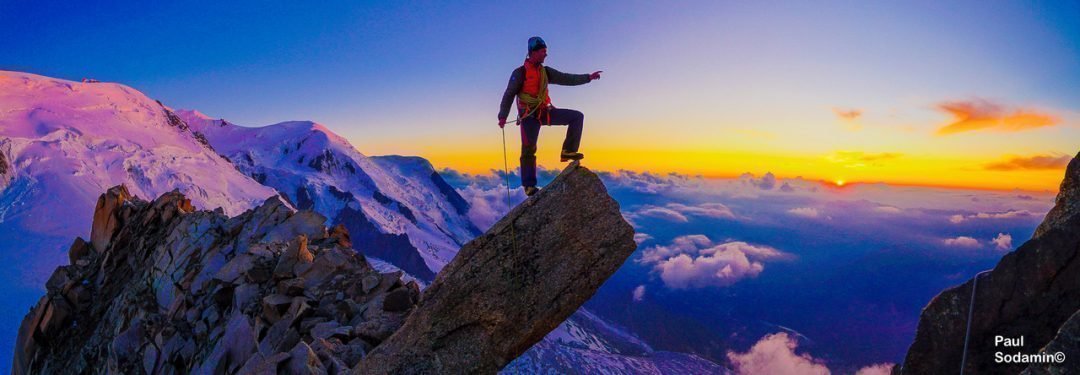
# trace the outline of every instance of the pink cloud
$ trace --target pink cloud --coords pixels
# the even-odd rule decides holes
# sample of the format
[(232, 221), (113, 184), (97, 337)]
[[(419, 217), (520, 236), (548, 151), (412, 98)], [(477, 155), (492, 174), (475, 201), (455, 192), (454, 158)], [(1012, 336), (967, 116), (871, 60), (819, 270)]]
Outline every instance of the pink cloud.
[(839, 118), (843, 120), (850, 121), (858, 119), (863, 113), (863, 111), (859, 109), (849, 109), (833, 108), (834, 114)]
[(829, 369), (819, 360), (805, 353), (796, 355), (797, 342), (786, 334), (782, 332), (765, 336), (750, 348), (747, 353), (728, 352), (727, 356), (738, 374), (830, 374)]
[(861, 368), (854, 375), (890, 375), (895, 364), (891, 363), (882, 363), (868, 366)]
[(999, 233), (991, 242), (995, 245), (995, 248), (999, 250), (1007, 251), (1012, 249), (1012, 239), (1011, 235), (1003, 233)]
[(716, 244), (703, 235), (678, 236), (669, 246), (656, 246), (646, 249), (638, 262), (653, 265), (653, 271), (658, 274), (667, 287), (677, 289), (729, 286), (742, 279), (755, 277), (764, 270), (764, 262), (768, 260), (791, 258), (791, 255), (766, 246), (753, 245), (743, 242), (731, 242)]
[(951, 122), (935, 131), (937, 135), (947, 135), (962, 132), (988, 129), (1004, 131), (1018, 131), (1056, 125), (1061, 121), (1055, 116), (1039, 112), (1031, 109), (1019, 108), (1010, 109), (997, 103), (981, 99), (945, 102), (938, 105), (939, 109), (950, 114), (954, 118)]
[(799, 208), (794, 208), (787, 211), (788, 213), (793, 215), (798, 216), (809, 218), (815, 218), (819, 217), (819, 213), (816, 208), (808, 207), (797, 207)]
[(960, 247), (969, 248), (980, 247), (979, 241), (971, 237), (963, 236), (958, 236), (960, 237), (944, 239), (943, 241), (946, 246)]

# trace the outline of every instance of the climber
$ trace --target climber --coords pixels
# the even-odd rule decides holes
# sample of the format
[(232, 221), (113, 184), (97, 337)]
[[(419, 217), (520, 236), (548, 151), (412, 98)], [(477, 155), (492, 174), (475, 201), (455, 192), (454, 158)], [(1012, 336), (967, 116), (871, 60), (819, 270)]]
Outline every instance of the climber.
[(541, 125), (569, 125), (560, 156), (562, 162), (581, 159), (585, 156), (578, 151), (583, 125), (583, 114), (579, 111), (553, 107), (548, 92), (548, 83), (571, 86), (581, 85), (600, 78), (601, 70), (588, 74), (566, 74), (549, 67), (542, 65), (547, 55), (547, 44), (539, 37), (533, 37), (528, 40), (528, 53), (524, 64), (513, 71), (502, 99), (498, 116), (499, 128), (505, 127), (512, 99), (516, 96), (519, 118), (515, 121), (520, 127), (522, 145), (520, 158), (521, 170), (521, 180), (527, 196), (537, 193), (536, 162), (537, 141)]

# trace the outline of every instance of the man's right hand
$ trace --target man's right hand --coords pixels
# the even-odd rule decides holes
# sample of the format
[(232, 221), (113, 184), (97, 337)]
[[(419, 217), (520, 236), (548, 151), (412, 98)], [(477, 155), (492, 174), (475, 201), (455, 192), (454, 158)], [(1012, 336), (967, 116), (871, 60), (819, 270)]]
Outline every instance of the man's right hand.
[(500, 118), (498, 124), (500, 128), (504, 128), (504, 127), (506, 123), (506, 119), (504, 118)]

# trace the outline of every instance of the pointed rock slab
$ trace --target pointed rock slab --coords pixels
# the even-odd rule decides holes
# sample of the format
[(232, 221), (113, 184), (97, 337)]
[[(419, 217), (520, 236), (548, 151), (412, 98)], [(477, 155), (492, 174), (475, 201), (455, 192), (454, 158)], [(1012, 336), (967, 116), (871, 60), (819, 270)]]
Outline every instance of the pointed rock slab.
[(112, 238), (121, 225), (119, 213), (121, 207), (125, 201), (129, 200), (131, 196), (125, 185), (119, 185), (111, 188), (99, 197), (94, 213), (92, 224), (91, 241), (92, 247), (99, 253), (103, 252), (111, 242)]
[(465, 245), (458, 254), (436, 277), (402, 327), (361, 361), (356, 370), (360, 374), (495, 373), (554, 329), (595, 293), (599, 286), (618, 269), (636, 248), (633, 229), (622, 217), (618, 205), (595, 174), (575, 162), (568, 167), (547, 187), (518, 206), (486, 233)]

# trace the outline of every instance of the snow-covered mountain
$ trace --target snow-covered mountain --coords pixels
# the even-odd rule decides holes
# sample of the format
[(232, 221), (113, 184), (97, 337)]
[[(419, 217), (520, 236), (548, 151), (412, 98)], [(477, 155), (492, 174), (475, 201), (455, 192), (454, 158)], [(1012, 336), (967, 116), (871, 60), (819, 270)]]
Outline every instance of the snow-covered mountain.
[(274, 189), (264, 186), (241, 173), (160, 103), (127, 86), (111, 83), (82, 83), (17, 72), (0, 71), (0, 279), (9, 297), (0, 307), (0, 346), (7, 361), (19, 320), (40, 293), (46, 279), (56, 267), (68, 261), (66, 251), (75, 235), (87, 238), (97, 197), (112, 185), (125, 184), (131, 193), (141, 197), (155, 197), (178, 188), (195, 206), (204, 209), (220, 208), (229, 215), (236, 215), (276, 194)]
[(610, 323), (582, 307), (523, 355), (508, 364), (501, 373), (508, 374), (528, 373), (583, 374), (727, 374), (731, 371), (706, 359), (694, 355), (656, 350), (624, 328)]
[(360, 153), (346, 140), (320, 124), (306, 121), (285, 122), (261, 127), (243, 127), (193, 111), (182, 110), (177, 113), (197, 132), (204, 135), (216, 150), (230, 159), (238, 169), (261, 183), (281, 191), (298, 209), (311, 209), (324, 215), (334, 224), (343, 224), (349, 231), (358, 250), (396, 265), (412, 275), (428, 280), (452, 258), (463, 244), (480, 233), (467, 216), (468, 206), (464, 199), (439, 176), (429, 162), (421, 158), (396, 156), (368, 157)]
[(189, 196), (197, 207), (208, 209), (220, 207), (229, 215), (236, 215), (276, 194), (275, 190), (262, 185), (240, 173), (205, 141), (195, 134), (176, 116), (158, 102), (127, 86), (110, 83), (80, 83), (24, 73), (0, 71), (0, 159), (3, 166), (0, 181), (0, 231), (5, 239), (11, 236), (40, 239), (57, 238), (59, 242), (25, 241), (39, 245), (34, 249), (12, 248), (18, 241), (0, 241), (0, 251), (7, 276), (15, 275), (28, 286), (39, 286), (54, 268), (64, 261), (62, 251), (73, 236), (86, 236), (97, 197), (109, 187), (123, 183), (136, 196), (151, 197), (176, 189)]

